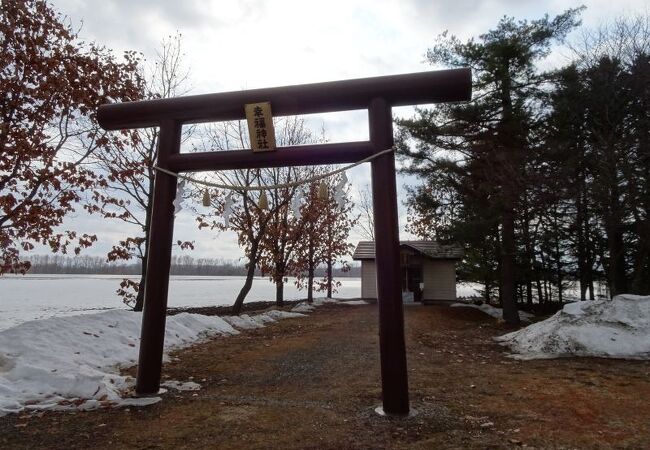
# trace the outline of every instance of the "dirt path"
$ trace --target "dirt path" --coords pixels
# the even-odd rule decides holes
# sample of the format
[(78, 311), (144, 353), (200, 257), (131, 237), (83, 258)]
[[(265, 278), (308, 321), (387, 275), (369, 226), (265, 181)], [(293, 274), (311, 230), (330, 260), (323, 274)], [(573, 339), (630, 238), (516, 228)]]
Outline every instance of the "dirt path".
[(317, 449), (370, 448), (517, 448), (530, 445), (539, 448), (650, 448), (650, 362), (586, 359), (572, 359), (520, 362), (505, 358), (502, 348), (492, 342), (491, 337), (504, 332), (494, 320), (478, 311), (453, 308), (410, 306), (405, 309), (411, 401), (418, 414), (410, 419), (384, 419), (374, 414), (372, 409), (380, 403), (376, 306), (323, 306), (307, 318), (285, 320), (262, 329), (249, 331), (234, 337), (216, 339), (176, 354), (177, 360), (163, 367), (165, 377), (183, 382), (191, 378), (202, 385), (202, 390), (166, 393), (163, 402), (150, 407), (76, 413), (43, 413), (0, 418), (0, 448), (94, 448), (98, 449), (147, 448), (312, 448)]

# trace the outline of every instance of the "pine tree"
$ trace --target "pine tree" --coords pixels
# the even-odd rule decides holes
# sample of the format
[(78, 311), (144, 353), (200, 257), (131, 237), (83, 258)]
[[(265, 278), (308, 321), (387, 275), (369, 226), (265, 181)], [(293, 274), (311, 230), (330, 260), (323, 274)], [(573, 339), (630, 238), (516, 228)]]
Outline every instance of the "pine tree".
[[(549, 77), (535, 71), (535, 63), (549, 54), (551, 45), (563, 39), (578, 23), (579, 9), (571, 9), (551, 20), (547, 17), (532, 22), (503, 18), (494, 30), (480, 36), (478, 41), (473, 40), (463, 43), (454, 36), (441, 35), (437, 44), (426, 53), (430, 63), (456, 67), (469, 67), (473, 69), (474, 101), (468, 104), (442, 105), (432, 110), (419, 110), (415, 119), (398, 121), (402, 135), (401, 151), (409, 163), (405, 171), (421, 176), (425, 181), (424, 191), (430, 189), (428, 198), (443, 208), (448, 223), (443, 227), (454, 231), (453, 236), (464, 243), (498, 233), (493, 258), (498, 259), (499, 291), (506, 322), (513, 325), (520, 323), (517, 311), (518, 243), (516, 226), (522, 217), (522, 197), (526, 189), (525, 167), (533, 146), (531, 130), (538, 125), (535, 106), (542, 93), (542, 87)], [(445, 184), (442, 191), (431, 181), (439, 177), (455, 178), (453, 183)], [(464, 217), (478, 216), (482, 227), (472, 227), (470, 223), (460, 224)], [(427, 209), (420, 196), (411, 196), (408, 204)], [(415, 148), (411, 149), (406, 145), (411, 138), (417, 141)]]

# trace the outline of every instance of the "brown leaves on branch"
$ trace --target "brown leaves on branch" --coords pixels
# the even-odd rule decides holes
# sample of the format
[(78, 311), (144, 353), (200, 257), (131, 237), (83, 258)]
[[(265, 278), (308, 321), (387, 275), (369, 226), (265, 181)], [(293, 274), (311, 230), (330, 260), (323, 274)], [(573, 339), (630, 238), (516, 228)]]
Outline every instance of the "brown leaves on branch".
[(136, 100), (141, 95), (140, 78), (137, 72), (138, 57), (132, 52), (126, 52), (120, 62), (105, 48), (80, 42), (69, 24), (44, 1), (29, 0), (18, 2), (4, 2), (0, 11), (0, 93), (0, 171), (0, 272), (25, 272), (30, 264), (21, 257), (21, 251), (31, 250), (36, 244), (47, 245), (54, 252), (67, 252), (71, 246), (76, 253), (95, 242), (96, 237), (69, 231), (57, 231), (67, 213), (73, 212), (79, 202), (86, 200), (86, 193), (102, 182), (100, 175), (84, 166), (90, 154), (109, 145), (121, 145), (122, 135), (108, 136), (96, 125), (95, 114), (98, 105), (112, 101)]
[[(199, 228), (223, 231), (227, 229), (236, 232), (239, 245), (244, 249), (247, 262), (247, 278), (233, 306), (233, 311), (237, 312), (251, 287), (256, 266), (276, 284), (276, 303), (283, 304), (283, 284), (288, 276), (301, 276), (308, 266), (299, 248), (305, 242), (307, 224), (313, 228), (320, 225), (328, 226), (329, 230), (314, 231), (310, 234), (315, 237), (312, 241), (321, 246), (326, 244), (333, 250), (328, 253), (328, 260), (333, 262), (347, 251), (338, 250), (341, 245), (347, 249), (346, 241), (349, 228), (341, 215), (346, 215), (350, 212), (347, 201), (342, 211), (330, 208), (336, 203), (331, 196), (327, 203), (311, 204), (308, 197), (304, 199), (300, 214), (294, 214), (292, 205), (299, 191), (313, 192), (314, 187), (306, 185), (299, 187), (267, 189), (268, 209), (260, 209), (258, 205), (259, 193), (235, 189), (231, 192), (233, 204), (229, 212), (229, 227), (225, 226), (223, 217), (225, 200), (228, 193), (211, 191), (211, 207), (207, 210), (200, 210), (197, 219)], [(323, 168), (284, 168), (253, 169), (218, 172), (216, 182), (235, 186), (262, 185), (276, 185), (307, 179)], [(206, 128), (200, 151), (225, 151), (248, 147), (247, 129), (240, 122), (226, 122)], [(284, 146), (326, 141), (323, 136), (314, 136), (307, 128), (303, 119), (296, 117), (275, 119), (277, 145)], [(195, 189), (194, 198), (201, 199), (203, 189)]]
[[(359, 218), (352, 215), (352, 204), (346, 195), (340, 205), (335, 200), (333, 194), (336, 185), (340, 180), (340, 175), (326, 179), (328, 194), (326, 198), (318, 198), (319, 184), (313, 183), (309, 185), (304, 206), (301, 211), (306, 222), (297, 244), (293, 275), (296, 275), (296, 287), (308, 289), (308, 298), (311, 298), (312, 290), (321, 291), (327, 291), (330, 296), (341, 284), (333, 280), (331, 273), (332, 267), (336, 264), (340, 264), (344, 270), (349, 269), (345, 258), (351, 253), (352, 247), (347, 241), (350, 231), (357, 223)], [(322, 280), (314, 280), (314, 270), (321, 265), (325, 265), (328, 269), (328, 273)]]

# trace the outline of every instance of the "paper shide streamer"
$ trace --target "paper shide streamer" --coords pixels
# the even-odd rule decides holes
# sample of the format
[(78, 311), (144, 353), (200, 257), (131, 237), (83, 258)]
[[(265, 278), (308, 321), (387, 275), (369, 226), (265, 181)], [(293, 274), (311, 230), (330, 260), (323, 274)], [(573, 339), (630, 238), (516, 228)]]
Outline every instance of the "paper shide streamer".
[[(268, 201), (265, 191), (274, 189), (295, 187), (325, 179), (342, 172), (341, 180), (335, 185), (333, 197), (338, 206), (342, 208), (345, 204), (345, 187), (348, 181), (345, 171), (387, 153), (395, 151), (395, 146), (379, 152), (357, 162), (324, 174), (318, 175), (302, 180), (274, 185), (240, 186), (212, 183), (176, 173), (154, 165), (153, 169), (181, 179), (179, 183), (176, 198), (174, 202), (175, 214), (182, 210), (182, 203), (186, 181), (206, 186), (203, 192), (202, 203), (205, 207), (211, 206), (211, 197), (208, 187), (212, 187), (234, 191), (261, 191), (258, 201), (258, 207), (263, 210), (268, 210)], [(304, 195), (302, 191), (298, 191), (291, 204), (291, 209), (294, 215), (298, 219), (302, 218), (301, 208)], [(231, 192), (226, 196), (223, 215), (224, 219), (224, 225), (228, 228), (234, 202)], [(318, 194), (319, 199), (323, 200), (327, 199), (329, 194), (327, 184), (322, 181), (319, 185)]]

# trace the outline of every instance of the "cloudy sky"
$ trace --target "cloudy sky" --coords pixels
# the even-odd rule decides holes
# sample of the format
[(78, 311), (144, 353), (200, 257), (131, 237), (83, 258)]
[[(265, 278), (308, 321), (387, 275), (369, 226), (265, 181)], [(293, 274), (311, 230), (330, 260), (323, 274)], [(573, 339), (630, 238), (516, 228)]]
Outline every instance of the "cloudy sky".
[[(547, 13), (551, 16), (584, 4), (587, 8), (582, 17), (585, 27), (594, 27), (607, 20), (622, 15), (648, 12), (647, 0), (532, 1), (528, 0), (332, 0), (326, 1), (236, 0), (50, 0), (57, 10), (68, 17), (75, 27), (81, 27), (80, 36), (118, 51), (137, 50), (153, 61), (162, 39), (177, 32), (181, 32), (186, 65), (189, 70), (191, 94), (196, 94), (425, 71), (433, 68), (424, 62), (425, 50), (433, 44), (437, 35), (446, 30), (464, 39), (477, 35), (491, 28), (505, 15), (523, 19), (537, 19)], [(241, 253), (231, 232), (218, 235), (196, 230), (192, 215), (182, 211), (175, 221), (176, 238), (194, 240), (197, 244), (193, 257), (239, 258)], [(366, 112), (359, 112), (311, 117), (308, 122), (318, 127), (322, 124), (330, 141), (367, 140)], [(98, 234), (100, 241), (88, 254), (102, 255), (117, 240), (123, 237), (124, 224), (87, 218), (80, 214), (69, 219), (77, 228)], [(352, 192), (370, 182), (369, 167), (361, 167), (348, 174), (352, 182)], [(551, 58), (553, 64), (560, 64), (567, 59), (560, 48)], [(405, 225), (405, 208), (400, 205), (400, 227)], [(398, 177), (400, 187), (415, 180)], [(409, 108), (394, 111), (399, 115), (410, 115)], [(400, 188), (400, 203), (404, 200), (404, 190)], [(355, 233), (350, 242), (359, 240)]]

